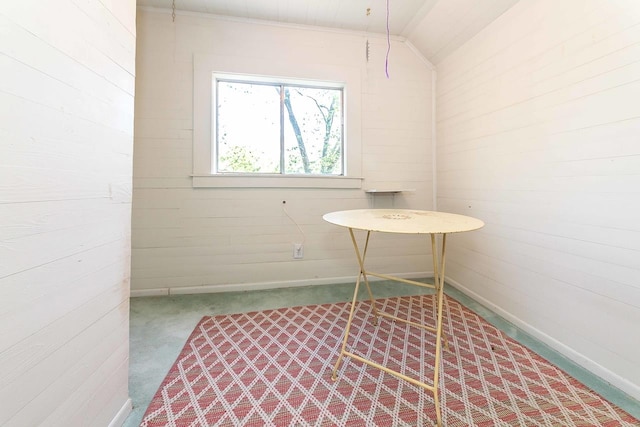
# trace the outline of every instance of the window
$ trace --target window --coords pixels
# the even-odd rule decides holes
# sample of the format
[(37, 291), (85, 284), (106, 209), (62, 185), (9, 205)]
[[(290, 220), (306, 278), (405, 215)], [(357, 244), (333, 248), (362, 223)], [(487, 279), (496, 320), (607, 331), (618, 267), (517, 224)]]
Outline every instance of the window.
[(215, 172), (222, 173), (285, 174), (320, 175), (343, 175), (343, 87), (296, 85), (289, 84), (231, 80), (216, 77), (215, 100)]
[(361, 70), (357, 67), (329, 65), (302, 61), (285, 62), (254, 58), (249, 61), (242, 57), (196, 54), (194, 59), (193, 108), (193, 163), (192, 186), (197, 187), (346, 188), (361, 188)]

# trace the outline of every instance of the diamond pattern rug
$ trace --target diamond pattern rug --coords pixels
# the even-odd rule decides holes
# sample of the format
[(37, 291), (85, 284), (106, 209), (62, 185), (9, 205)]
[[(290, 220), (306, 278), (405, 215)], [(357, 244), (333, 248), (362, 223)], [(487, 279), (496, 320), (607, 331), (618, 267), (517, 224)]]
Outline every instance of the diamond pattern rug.
[[(210, 317), (204, 317), (197, 326), (146, 411), (141, 426), (430, 426), (435, 424), (435, 412), (431, 393), (345, 356), (335, 383), (331, 378), (351, 303), (337, 303)], [(449, 351), (443, 350), (440, 392), (444, 426), (639, 426), (640, 422), (598, 395), (542, 358), (508, 337), (450, 297), (445, 304), (444, 330), (449, 338)], [(370, 302), (358, 302), (347, 349), (430, 384), (434, 359), (434, 333), (383, 318), (373, 326)], [(434, 304), (432, 295), (379, 299), (376, 306), (396, 316), (433, 324)]]

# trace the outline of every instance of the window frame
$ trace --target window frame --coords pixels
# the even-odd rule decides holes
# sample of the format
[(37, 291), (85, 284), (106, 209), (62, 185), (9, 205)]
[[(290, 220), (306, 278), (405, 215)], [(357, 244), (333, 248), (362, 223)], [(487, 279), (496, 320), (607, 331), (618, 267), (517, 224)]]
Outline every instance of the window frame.
[[(193, 105), (193, 162), (192, 185), (197, 188), (201, 187), (304, 188), (337, 188), (354, 189), (362, 187), (361, 138), (361, 70), (357, 67), (339, 66), (306, 62), (285, 63), (241, 57), (195, 54), (194, 58)], [(284, 82), (288, 84), (329, 87), (333, 85), (343, 88), (343, 175), (287, 174), (214, 173), (215, 159), (213, 133), (215, 122), (214, 100), (215, 76), (230, 77), (235, 80), (248, 78), (266, 82)]]
[[(212, 82), (212, 158), (212, 173), (218, 175), (229, 175), (280, 176), (328, 177), (345, 176), (346, 166), (345, 145), (345, 87), (344, 83), (312, 81), (304, 81), (288, 79), (269, 78), (247, 75), (233, 75), (221, 73), (213, 73)], [(279, 125), (280, 137), (279, 153), (280, 163), (280, 172), (274, 173), (265, 173), (233, 172), (219, 171), (219, 133), (217, 92), (220, 82), (227, 83), (240, 83), (278, 87), (282, 90), (286, 87), (291, 88), (340, 90), (340, 134), (341, 156), (340, 174), (303, 173), (299, 174), (287, 173), (284, 160), (285, 152), (284, 136), (285, 128), (284, 107), (280, 98), (280, 121)]]

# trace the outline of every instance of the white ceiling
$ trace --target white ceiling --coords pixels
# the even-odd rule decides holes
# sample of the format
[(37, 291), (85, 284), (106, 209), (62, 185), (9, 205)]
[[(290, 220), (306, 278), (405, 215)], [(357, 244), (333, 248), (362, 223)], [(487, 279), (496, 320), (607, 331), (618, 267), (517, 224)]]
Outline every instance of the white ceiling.
[[(391, 34), (406, 37), (430, 62), (437, 63), (471, 38), (519, 0), (389, 0), (389, 29)], [(318, 26), (375, 33), (386, 33), (387, 9), (387, 0), (175, 0), (175, 10), (207, 13), (219, 15), (305, 25)], [(138, 6), (144, 6), (171, 9), (173, 0), (137, 0)]]

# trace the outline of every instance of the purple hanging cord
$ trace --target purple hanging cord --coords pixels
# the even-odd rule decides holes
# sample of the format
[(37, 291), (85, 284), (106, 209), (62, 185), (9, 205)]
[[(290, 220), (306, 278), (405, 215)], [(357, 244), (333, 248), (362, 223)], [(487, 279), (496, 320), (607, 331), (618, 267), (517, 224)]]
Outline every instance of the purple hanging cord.
[(387, 41), (387, 49), (385, 61), (385, 72), (387, 79), (389, 79), (388, 64), (389, 55), (390, 49), (390, 31), (389, 24), (390, 0), (386, 0), (386, 19)]

